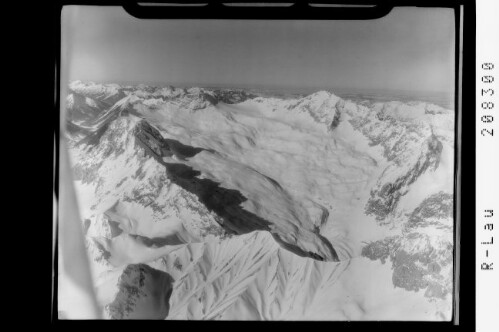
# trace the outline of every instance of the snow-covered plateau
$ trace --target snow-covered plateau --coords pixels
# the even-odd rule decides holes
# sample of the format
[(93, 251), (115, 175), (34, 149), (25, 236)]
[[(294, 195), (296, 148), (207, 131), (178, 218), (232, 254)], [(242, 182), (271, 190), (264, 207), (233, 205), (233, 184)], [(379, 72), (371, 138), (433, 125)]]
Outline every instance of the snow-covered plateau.
[[(426, 102), (354, 102), (324, 91), (293, 98), (271, 97), (236, 89), (186, 88), (121, 85), (74, 81), (69, 84), (65, 105), (66, 137), (69, 148), (74, 183), (97, 297), (107, 319), (326, 320), (450, 320), (452, 316), (453, 280), (454, 111)], [(61, 313), (68, 294), (60, 295)]]

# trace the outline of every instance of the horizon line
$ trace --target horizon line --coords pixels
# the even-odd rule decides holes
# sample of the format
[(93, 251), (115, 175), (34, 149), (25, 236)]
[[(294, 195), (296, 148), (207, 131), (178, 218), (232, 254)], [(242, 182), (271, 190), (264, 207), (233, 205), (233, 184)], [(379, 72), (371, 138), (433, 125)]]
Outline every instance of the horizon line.
[(168, 86), (183, 88), (188, 87), (211, 88), (253, 89), (256, 90), (263, 89), (274, 90), (291, 89), (289, 90), (324, 91), (347, 90), (357, 90), (360, 92), (374, 91), (381, 92), (405, 92), (421, 94), (450, 94), (454, 95), (455, 91), (448, 91), (405, 89), (381, 88), (363, 87), (333, 86), (335, 87), (328, 86), (303, 87), (292, 85), (283, 85), (259, 84), (261, 85), (238, 83), (240, 84), (201, 83), (183, 82), (178, 82), (174, 83), (166, 81), (151, 81), (109, 80), (74, 79), (68, 79), (68, 83), (73, 81), (90, 82), (102, 84), (114, 84), (135, 86), (140, 84), (157, 87)]

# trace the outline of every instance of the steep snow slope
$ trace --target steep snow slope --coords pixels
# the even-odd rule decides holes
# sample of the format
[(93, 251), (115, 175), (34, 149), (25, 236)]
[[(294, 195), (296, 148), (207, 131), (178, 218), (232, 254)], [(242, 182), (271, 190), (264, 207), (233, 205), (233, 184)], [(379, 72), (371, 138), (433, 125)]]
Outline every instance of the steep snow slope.
[[(120, 271), (108, 278), (104, 287), (110, 294), (108, 298), (103, 300), (108, 318), (132, 318), (151, 307), (156, 300), (147, 296), (147, 292), (169, 296), (169, 309), (161, 318), (172, 319), (218, 319), (283, 320), (400, 320), (442, 320), (450, 312), (450, 302), (436, 297), (431, 301), (422, 293), (413, 293), (392, 284), (390, 267), (379, 262), (360, 257), (340, 262), (322, 262), (309, 258), (303, 258), (279, 247), (268, 232), (254, 232), (222, 241), (190, 244), (147, 264), (148, 270), (160, 275), (166, 273), (175, 281), (172, 290), (170, 284), (165, 285), (162, 280), (147, 280), (140, 286), (136, 280), (138, 276), (131, 280)], [(137, 265), (129, 265), (132, 269), (137, 269)]]
[(286, 99), (263, 97), (237, 90), (136, 86), (101, 85), (76, 81), (70, 84), (70, 93), (67, 98), (68, 132), (81, 213), (89, 251), (94, 261), (94, 277), (100, 300), (109, 318), (267, 319), (447, 319), (451, 316), (452, 274), (453, 112), (425, 103), (352, 103), (324, 90), (302, 98)]

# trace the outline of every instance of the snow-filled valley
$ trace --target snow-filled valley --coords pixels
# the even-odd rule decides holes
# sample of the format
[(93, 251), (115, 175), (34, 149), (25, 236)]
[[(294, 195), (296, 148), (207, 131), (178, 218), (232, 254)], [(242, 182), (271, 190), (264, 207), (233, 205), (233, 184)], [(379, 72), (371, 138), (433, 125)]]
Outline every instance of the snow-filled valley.
[[(237, 89), (186, 88), (121, 85), (74, 81), (69, 84), (64, 110), (66, 133), (76, 193), (98, 301), (106, 318), (119, 319), (320, 320), (450, 320), (452, 316), (453, 281), (454, 111), (426, 102), (382, 102), (345, 100), (326, 90), (295, 98), (268, 97)], [(59, 310), (63, 312), (65, 300), (70, 294), (61, 293)]]

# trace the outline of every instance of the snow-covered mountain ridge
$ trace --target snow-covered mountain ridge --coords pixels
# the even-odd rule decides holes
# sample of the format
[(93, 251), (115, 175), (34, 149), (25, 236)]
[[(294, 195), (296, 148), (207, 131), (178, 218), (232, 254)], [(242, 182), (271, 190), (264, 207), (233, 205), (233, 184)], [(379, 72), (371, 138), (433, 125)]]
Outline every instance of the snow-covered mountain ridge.
[[(404, 306), (416, 308), (408, 319), (448, 319), (451, 313), (453, 226), (452, 220), (454, 112), (429, 103), (353, 103), (324, 90), (302, 98), (288, 99), (261, 97), (243, 90), (133, 86), (75, 81), (70, 83), (66, 100), (67, 137), (69, 142), (82, 218), (100, 300), (109, 318), (233, 319), (390, 319)], [(362, 277), (367, 272), (378, 276), (387, 283), (380, 286)], [(382, 301), (385, 306), (401, 306), (383, 313), (380, 308)], [(386, 293), (380, 297), (372, 295), (381, 291)]]

